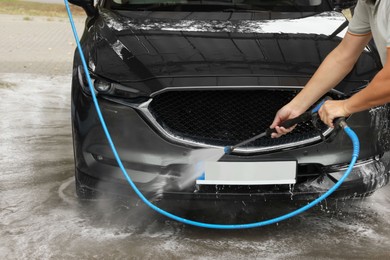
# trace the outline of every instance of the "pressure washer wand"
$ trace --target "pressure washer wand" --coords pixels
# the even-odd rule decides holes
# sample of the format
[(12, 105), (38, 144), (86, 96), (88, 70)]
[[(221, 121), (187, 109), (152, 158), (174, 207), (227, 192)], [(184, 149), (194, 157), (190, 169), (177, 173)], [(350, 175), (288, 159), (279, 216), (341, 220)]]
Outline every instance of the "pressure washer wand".
[[(276, 133), (276, 129), (274, 128), (268, 128), (266, 131), (253, 137), (246, 140), (233, 146), (228, 146), (224, 148), (225, 154), (229, 154), (230, 153), (235, 149), (242, 146), (252, 142), (260, 138), (265, 137), (270, 137), (272, 133)], [(284, 121), (280, 126), (285, 128), (289, 128), (299, 123), (306, 122), (312, 119), (314, 114), (310, 111), (308, 111), (295, 118)]]
[[(330, 97), (326, 97), (320, 101), (313, 109), (304, 113), (297, 117), (282, 122), (280, 126), (285, 128), (289, 128), (299, 123), (306, 122), (312, 119), (318, 112), (321, 107), (327, 100), (331, 99)], [(276, 129), (274, 128), (268, 128), (266, 131), (233, 146), (226, 146), (224, 149), (225, 154), (229, 154), (235, 149), (242, 146), (252, 142), (260, 138), (265, 137), (270, 137), (272, 133), (276, 133)]]

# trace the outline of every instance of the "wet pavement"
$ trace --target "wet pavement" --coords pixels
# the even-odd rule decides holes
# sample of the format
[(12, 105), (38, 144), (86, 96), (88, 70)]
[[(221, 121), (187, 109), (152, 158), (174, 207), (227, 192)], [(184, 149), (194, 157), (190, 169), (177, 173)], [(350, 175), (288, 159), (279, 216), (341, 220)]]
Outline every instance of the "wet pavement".
[[(78, 200), (75, 194), (70, 112), (70, 79), (72, 45), (69, 36), (70, 30), (65, 21), (55, 21), (56, 25), (43, 26), (46, 21), (37, 19), (34, 29), (38, 35), (48, 35), (45, 42), (30, 41), (30, 45), (20, 46), (21, 51), (30, 47), (27, 56), (17, 55), (13, 58), (7, 55), (13, 44), (11, 40), (1, 40), (0, 93), (1, 98), (0, 107), (0, 169), (0, 259), (264, 259), (390, 259), (390, 186), (385, 187), (369, 198), (343, 201), (329, 201), (293, 219), (274, 225), (250, 230), (230, 231), (207, 230), (188, 226), (166, 219), (136, 201), (130, 203), (104, 199), (83, 203)], [(0, 16), (0, 22), (8, 21), (11, 28), (1, 30), (9, 30), (7, 37), (14, 37), (14, 44), (24, 44), (20, 39), (24, 33), (17, 34), (31, 21), (22, 21), (20, 17)], [(50, 55), (44, 55), (46, 48), (61, 48)], [(50, 37), (49, 28), (63, 32)], [(256, 211), (242, 208), (250, 214)], [(23, 63), (32, 64), (24, 67)]]
[(62, 0), (25, 0), (23, 1), (34, 2), (42, 3), (53, 4), (62, 4), (65, 2)]

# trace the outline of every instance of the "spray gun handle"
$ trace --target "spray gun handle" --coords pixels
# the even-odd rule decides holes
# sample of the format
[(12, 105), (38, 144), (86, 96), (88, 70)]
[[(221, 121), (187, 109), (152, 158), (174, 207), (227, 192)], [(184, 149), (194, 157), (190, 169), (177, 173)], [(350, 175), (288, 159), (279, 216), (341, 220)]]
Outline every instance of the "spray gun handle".
[(322, 106), (327, 100), (331, 100), (332, 98), (328, 96), (327, 96), (321, 100), (311, 111), (312, 114), (317, 113), (318, 113), (318, 112)]
[[(282, 122), (280, 126), (286, 128), (286, 129), (292, 127), (297, 124), (299, 123), (306, 122), (312, 119), (314, 115), (318, 113), (319, 110), (322, 106), (327, 100), (331, 100), (332, 98), (328, 96), (327, 96), (321, 100), (312, 110), (306, 112), (295, 118), (287, 120), (283, 122)], [(271, 136), (272, 133), (276, 133), (276, 130), (271, 128), (266, 131), (266, 136)]]
[[(311, 111), (312, 115), (316, 114), (322, 106), (327, 100), (332, 100), (332, 98), (327, 96), (325, 98), (321, 100), (321, 102), (316, 105)], [(342, 128), (344, 128), (346, 125), (346, 118), (344, 117), (338, 117), (340, 118), (335, 118), (333, 122), (336, 127), (338, 126)]]
[[(313, 115), (314, 114), (310, 111), (307, 111), (299, 116), (285, 121), (280, 124), (280, 126), (286, 128), (290, 128), (299, 123), (306, 122), (312, 119)], [(274, 128), (270, 128), (266, 130), (266, 136), (271, 136), (272, 133), (276, 133), (276, 129)]]

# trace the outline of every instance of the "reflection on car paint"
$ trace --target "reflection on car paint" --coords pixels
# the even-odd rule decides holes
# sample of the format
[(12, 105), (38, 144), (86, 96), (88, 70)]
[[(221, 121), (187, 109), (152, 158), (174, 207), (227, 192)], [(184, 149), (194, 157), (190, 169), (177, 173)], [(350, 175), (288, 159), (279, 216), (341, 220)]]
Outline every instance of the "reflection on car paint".
[[(216, 32), (243, 33), (297, 33), (295, 32), (310, 34), (331, 34), (345, 19), (342, 14), (331, 12), (326, 12), (321, 14), (303, 18), (295, 19), (267, 19), (258, 21), (248, 20), (225, 21), (217, 20), (210, 20), (206, 21), (200, 20), (179, 20), (181, 21), (171, 20), (163, 21), (155, 19), (138, 20), (133, 18), (131, 19), (125, 19), (103, 9), (101, 14), (108, 27), (117, 31), (134, 30), (159, 30), (174, 31), (197, 32), (207, 32), (211, 33)], [(343, 37), (346, 31), (344, 30), (337, 35)]]

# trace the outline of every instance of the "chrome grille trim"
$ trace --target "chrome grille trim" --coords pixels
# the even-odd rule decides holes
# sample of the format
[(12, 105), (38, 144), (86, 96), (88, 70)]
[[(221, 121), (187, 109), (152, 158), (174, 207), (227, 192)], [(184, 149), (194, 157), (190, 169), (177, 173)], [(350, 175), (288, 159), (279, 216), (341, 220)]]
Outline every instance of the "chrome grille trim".
[[(212, 148), (223, 149), (225, 146), (212, 145), (196, 141), (178, 136), (171, 132), (163, 128), (157, 121), (151, 113), (149, 109), (149, 106), (153, 100), (152, 98), (135, 108), (158, 130), (158, 132), (162, 135), (169, 140), (175, 143), (201, 148)], [(284, 144), (265, 147), (253, 147), (239, 148), (235, 149), (235, 153), (244, 155), (248, 154), (257, 153), (262, 153), (286, 149), (289, 149), (318, 142), (321, 141), (321, 138), (318, 134), (318, 136), (301, 141), (290, 143)], [(157, 92), (153, 93), (152, 97), (164, 92), (181, 90), (183, 91), (188, 90), (212, 90), (235, 89), (239, 88), (240, 90), (245, 89), (275, 89), (275, 86), (261, 86), (263, 87), (255, 86), (233, 87), (229, 86), (225, 87), (217, 87), (219, 88), (213, 87), (193, 87), (171, 88), (167, 88)], [(302, 87), (286, 86), (278, 86), (277, 89), (302, 89)], [(331, 127), (322, 133), (326, 138), (333, 130)], [(333, 91), (333, 93), (340, 94), (336, 91)]]

